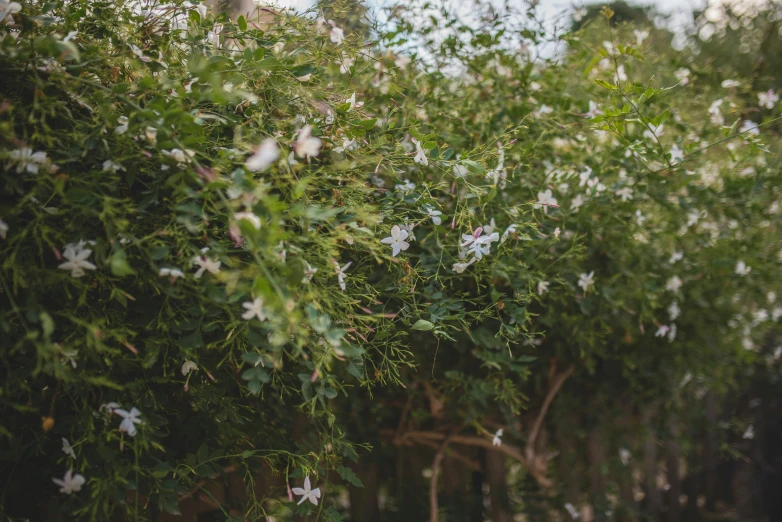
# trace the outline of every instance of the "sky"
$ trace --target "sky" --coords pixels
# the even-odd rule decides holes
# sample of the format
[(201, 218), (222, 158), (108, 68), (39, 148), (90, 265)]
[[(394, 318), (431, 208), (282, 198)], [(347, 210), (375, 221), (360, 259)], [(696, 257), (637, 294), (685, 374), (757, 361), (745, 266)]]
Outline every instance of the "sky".
[[(653, 6), (663, 13), (672, 14), (676, 17), (684, 14), (685, 18), (694, 8), (701, 8), (706, 4), (706, 0), (629, 0), (632, 5), (644, 5)], [(540, 8), (547, 18), (553, 19), (560, 16), (572, 6), (584, 3), (597, 3), (597, 0), (594, 2), (585, 2), (565, 0), (540, 0)], [(292, 7), (298, 10), (305, 10), (314, 4), (314, 0), (271, 0), (283, 7)], [(369, 0), (370, 4), (375, 2), (373, 0)]]

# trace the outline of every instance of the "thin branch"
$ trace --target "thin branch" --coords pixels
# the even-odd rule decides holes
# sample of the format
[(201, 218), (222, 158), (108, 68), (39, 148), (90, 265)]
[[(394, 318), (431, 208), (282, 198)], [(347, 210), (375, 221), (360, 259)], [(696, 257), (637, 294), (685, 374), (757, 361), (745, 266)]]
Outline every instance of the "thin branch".
[(413, 400), (413, 396), (411, 393), (408, 397), (400, 417), (400, 421), (395, 434), (395, 439), (401, 436), (410, 410), (411, 410)]
[(444, 458), (446, 448), (450, 443), (459, 428), (455, 428), (454, 430), (444, 441), (437, 452), (434, 459), (432, 469), (432, 477), (430, 483), (429, 497), (430, 511), (430, 522), (438, 522), (439, 509), (437, 492), (438, 488), (438, 477), (441, 465)]
[(555, 377), (551, 387), (543, 403), (527, 440), (526, 448), (525, 449), (528, 454), (531, 450), (534, 454), (534, 446), (539, 433), (548, 410), (555, 396), (567, 378), (574, 373), (575, 367), (571, 366), (569, 369)]
[[(515, 446), (504, 442), (499, 446), (494, 446), (491, 440), (483, 437), (460, 435), (453, 435), (451, 438), (451, 443), (461, 445), (482, 447), (491, 450), (501, 452), (513, 459), (525, 465), (529, 472), (542, 488), (548, 489), (554, 486), (553, 482), (545, 476), (543, 472), (534, 465), (534, 462), (528, 462), (521, 450)], [(410, 431), (393, 440), (394, 445), (417, 444), (431, 445), (431, 441), (441, 441), (446, 439), (445, 433), (430, 431)], [(393, 435), (392, 430), (381, 430), (381, 434), (389, 436)]]
[[(449, 447), (446, 457), (453, 458), (459, 461), (472, 471), (479, 472), (482, 470), (481, 465), (476, 461), (456, 451), (453, 447)], [(422, 445), (430, 447), (436, 450), (440, 449), (440, 445), (433, 441), (426, 439), (422, 439), (416, 442)]]

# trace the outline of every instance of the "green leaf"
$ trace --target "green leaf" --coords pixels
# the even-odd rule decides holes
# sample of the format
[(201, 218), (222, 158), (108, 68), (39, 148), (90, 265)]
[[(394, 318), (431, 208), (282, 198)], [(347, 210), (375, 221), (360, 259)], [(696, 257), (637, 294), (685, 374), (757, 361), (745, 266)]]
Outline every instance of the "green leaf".
[(372, 129), (376, 124), (377, 120), (377, 118), (370, 118), (372, 119), (363, 120), (359, 122), (359, 125), (365, 129), (368, 130)]
[(241, 14), (237, 20), (237, 23), (241, 31), (246, 31), (248, 26), (245, 17)]
[(323, 221), (331, 218), (337, 215), (343, 211), (343, 209), (339, 207), (335, 207), (327, 208), (315, 206), (308, 206), (305, 211), (304, 214), (306, 217), (314, 221)]
[(349, 483), (357, 487), (364, 487), (362, 481), (360, 480), (352, 469), (339, 465), (337, 471), (341, 478), (342, 478)]
[(118, 250), (111, 256), (110, 265), (112, 274), (119, 277), (123, 277), (129, 275), (134, 275), (135, 272), (128, 263), (126, 258), (126, 254), (124, 250)]
[(473, 160), (469, 160), (465, 159), (460, 162), (472, 172), (476, 174), (485, 174), (485, 170), (483, 166)]
[(412, 326), (411, 330), (425, 331), (432, 330), (434, 326), (432, 322), (430, 322), (426, 320), (420, 319)]

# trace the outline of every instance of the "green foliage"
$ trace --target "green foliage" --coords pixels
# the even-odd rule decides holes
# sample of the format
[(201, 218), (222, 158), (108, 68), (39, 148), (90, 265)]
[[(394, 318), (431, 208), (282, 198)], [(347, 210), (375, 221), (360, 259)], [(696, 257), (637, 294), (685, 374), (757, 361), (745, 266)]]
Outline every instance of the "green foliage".
[[(341, 29), (339, 20), (357, 21), (337, 5), (328, 20), (279, 12), (260, 25), (240, 16), (235, 23), (184, 1), (143, 13), (134, 3), (80, 1), (26, 3), (0, 41), (0, 68), (4, 72), (0, 154), (1, 284), (0, 332), (0, 428), (4, 515), (30, 517), (27, 491), (42, 491), (46, 511), (88, 521), (122, 515), (150, 521), (160, 512), (178, 513), (180, 499), (230, 468), (244, 475), (250, 500), (243, 508), (248, 517), (309, 515), (343, 521), (333, 497), (339, 485), (363, 486), (355, 470), (346, 466), (405, 430), (463, 433), (488, 440), (502, 426), (507, 445), (526, 443), (531, 433), (516, 422), (526, 407), (540, 408), (549, 379), (570, 371), (553, 423), (584, 403), (687, 406), (678, 383), (689, 374), (703, 390), (726, 390), (769, 353), (764, 341), (778, 314), (780, 234), (778, 108), (764, 112), (760, 131), (745, 126), (749, 85), (726, 89), (701, 81), (698, 69), (683, 76), (680, 55), (638, 40), (629, 27), (595, 19), (585, 31), (569, 35), (566, 57), (537, 64), (529, 50), (546, 35), (486, 12), (478, 29), (418, 3), (389, 11), (387, 24), (372, 34)], [(321, 505), (290, 503), (288, 486), (299, 487), (306, 476), (324, 491)], [(70, 469), (87, 479), (81, 490), (61, 496), (51, 482)], [(285, 480), (258, 493), (252, 478), (271, 471)], [(437, 40), (438, 26), (460, 31)], [(528, 50), (510, 51), (509, 35)], [(60, 450), (66, 438), (74, 453)]]

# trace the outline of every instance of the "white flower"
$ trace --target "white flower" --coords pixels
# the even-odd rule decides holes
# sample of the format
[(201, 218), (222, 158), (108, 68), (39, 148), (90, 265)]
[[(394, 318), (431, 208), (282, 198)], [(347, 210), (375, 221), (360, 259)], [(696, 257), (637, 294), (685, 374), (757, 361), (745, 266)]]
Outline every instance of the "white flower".
[(654, 140), (656, 135), (657, 138), (664, 134), (664, 125), (662, 124), (655, 126), (649, 123), (648, 129), (644, 131), (643, 136), (650, 140)]
[(674, 264), (682, 259), (683, 259), (684, 255), (683, 252), (674, 252), (669, 260), (669, 264)]
[(428, 160), (422, 147), (420, 143), (416, 138), (412, 138), (412, 142), (416, 145), (416, 154), (414, 158), (414, 161), (419, 164), (424, 166), (428, 166)]
[(501, 180), (499, 179), (506, 180), (506, 174), (504, 164), (505, 158), (505, 154), (504, 149), (501, 142), (497, 142), (498, 150), (498, 161), (497, 165), (494, 170), (489, 171), (486, 175), (487, 180), (491, 179), (495, 186)]
[(678, 293), (680, 288), (682, 287), (683, 283), (680, 278), (676, 274), (667, 280), (666, 284), (665, 289), (674, 293)]
[(468, 251), (473, 254), (478, 261), (485, 255), (489, 255), (490, 253), (491, 243), (498, 241), (500, 238), (499, 233), (495, 232), (489, 235), (482, 235), (482, 229), (478, 228), (473, 235), (463, 234), (462, 237), (464, 241), (460, 246), (468, 246)]
[(757, 94), (759, 106), (768, 109), (773, 109), (775, 105), (779, 102), (780, 96), (774, 93), (773, 89), (770, 89), (766, 92), (761, 92)]
[(495, 433), (493, 437), (492, 444), (493, 446), (497, 446), (497, 447), (501, 446), (502, 442), (501, 438), (503, 435), (503, 430), (504, 429), (500, 428)]
[(669, 332), (670, 331), (670, 327), (666, 325), (660, 325), (657, 330), (655, 334), (655, 337), (662, 337), (666, 336)]
[(343, 292), (346, 290), (346, 286), (345, 281), (346, 276), (345, 271), (351, 266), (352, 262), (347, 263), (341, 267), (339, 265), (336, 261), (332, 260), (333, 265), (334, 263), (337, 278), (338, 278), (339, 285)]
[(146, 139), (151, 143), (149, 144), (155, 145), (156, 143), (157, 129), (153, 127), (149, 126), (148, 125), (145, 129), (145, 135)]
[(405, 241), (408, 238), (409, 234), (406, 230), (402, 230), (398, 225), (394, 225), (391, 230), (391, 235), (381, 240), (381, 243), (391, 245), (392, 249), (392, 256), (394, 257), (402, 251), (409, 249), (409, 243)]
[(404, 194), (410, 194), (417, 186), (406, 178), (402, 184), (398, 184), (394, 187)]
[(754, 438), (754, 427), (753, 425), (749, 425), (747, 429), (745, 431), (742, 436), (743, 439), (747, 439), (750, 440)]
[(599, 105), (593, 101), (589, 99), (589, 108), (587, 112), (586, 114), (585, 112), (585, 117), (592, 118), (601, 114), (602, 114), (602, 112)]
[(547, 281), (539, 281), (537, 287), (537, 294), (541, 296), (548, 292), (550, 283)]
[(432, 220), (435, 225), (440, 225), (442, 222), (442, 217), (441, 219), (442, 211), (435, 210), (431, 207), (425, 205), (424, 209), (427, 214)]
[(554, 237), (558, 239), (560, 236), (561, 232), (560, 227), (556, 227), (554, 233)]
[(626, 73), (624, 65), (619, 65), (614, 76), (615, 81), (620, 82), (625, 82), (629, 79)]
[(690, 70), (686, 68), (681, 68), (675, 71), (674, 75), (681, 85), (688, 85), (689, 81)]
[(307, 283), (311, 282), (314, 275), (318, 270), (317, 268), (314, 268), (309, 265), (309, 263), (306, 263), (307, 267), (304, 273), (304, 276), (302, 280), (302, 283)]
[(777, 295), (776, 292), (772, 291), (768, 291), (766, 295), (767, 301), (770, 304), (774, 303), (776, 300)]
[(187, 376), (190, 372), (198, 370), (198, 366), (195, 362), (187, 360), (183, 363), (183, 364), (181, 368), (181, 372), (183, 376)]
[(126, 116), (119, 116), (118, 121), (119, 125), (115, 128), (114, 132), (117, 134), (123, 134), (128, 131), (128, 126), (129, 118)]
[(64, 364), (70, 364), (75, 369), (77, 366), (77, 362), (76, 358), (78, 355), (78, 350), (70, 350), (62, 349), (61, 352), (62, 356), (61, 363)]
[(579, 194), (571, 200), (570, 208), (572, 212), (577, 212), (580, 207), (585, 203), (585, 200), (581, 194)]
[(0, 23), (4, 22), (7, 24), (13, 24), (14, 22), (12, 15), (21, 11), (21, 5), (16, 2), (11, 2), (8, 0), (0, 0)]
[(245, 167), (252, 172), (262, 172), (269, 168), (280, 156), (279, 148), (276, 141), (272, 138), (266, 138), (260, 145), (254, 154), (245, 160)]
[(250, 222), (256, 230), (260, 230), (262, 224), (260, 218), (255, 214), (251, 212), (243, 211), (245, 212), (239, 212), (234, 214), (234, 219), (238, 221), (242, 220), (246, 220)]
[(102, 168), (103, 166), (103, 171), (107, 171), (112, 173), (116, 173), (120, 170), (126, 170), (123, 166), (111, 160), (107, 160), (103, 162)]
[(308, 475), (304, 480), (304, 488), (292, 488), (292, 491), (295, 495), (302, 496), (302, 497), (297, 504), (299, 505), (308, 499), (313, 505), (318, 505), (318, 500), (321, 496), (320, 488), (311, 489), (311, 485), (310, 480)]
[(712, 103), (707, 111), (710, 117), (710, 120), (712, 124), (721, 126), (724, 125), (724, 118), (720, 110), (720, 106), (722, 105), (723, 101), (722, 99), (718, 99)]
[(750, 120), (745, 120), (739, 130), (740, 133), (747, 133), (753, 135), (759, 135), (760, 131), (757, 124)]
[(744, 261), (738, 261), (736, 265), (734, 270), (735, 274), (740, 276), (744, 276), (748, 275), (751, 271), (752, 270), (751, 266), (746, 265)]
[(548, 214), (548, 207), (551, 206), (557, 207), (557, 199), (553, 197), (551, 189), (547, 189), (543, 192), (538, 192), (537, 196), (538, 200), (532, 207), (537, 208), (543, 207), (544, 213)]
[(630, 187), (624, 187), (618, 190), (614, 193), (620, 197), (622, 202), (625, 202), (629, 200), (633, 199), (633, 189)]
[(343, 74), (347, 74), (350, 70), (350, 68), (354, 65), (355, 61), (353, 58), (347, 57), (343, 55), (340, 65), (340, 72)]
[(623, 465), (627, 466), (631, 457), (631, 452), (625, 448), (620, 448), (619, 451), (620, 459)]
[(87, 261), (93, 250), (79, 248), (80, 244), (75, 245), (66, 245), (63, 256), (67, 261), (59, 265), (58, 268), (71, 271), (71, 277), (78, 278), (85, 274), (84, 270), (95, 270), (97, 266)]
[(114, 402), (110, 402), (100, 406), (99, 411), (101, 411), (105, 410), (109, 415), (112, 415), (116, 409), (117, 409), (121, 406), (118, 403)]
[(736, 81), (737, 80), (727, 79), (729, 80), (725, 80), (721, 83), (721, 87), (726, 88), (732, 88), (740, 86), (740, 82)]
[(463, 262), (455, 263), (452, 268), (453, 271), (457, 273), (463, 273), (469, 266), (475, 262), (476, 262), (476, 258), (474, 257), (467, 262)]
[[(515, 224), (510, 224), (503, 233), (500, 239), (500, 243), (504, 243), (510, 235), (516, 233), (517, 229), (517, 225)], [(559, 233), (555, 231), (555, 235), (558, 237)], [(558, 231), (559, 229), (560, 228), (555, 229)]]
[(125, 432), (132, 437), (136, 435), (136, 429), (135, 425), (144, 423), (138, 418), (141, 414), (137, 408), (133, 407), (129, 412), (123, 409), (115, 409), (113, 412), (123, 418), (119, 428), (120, 431)]
[(334, 148), (334, 152), (340, 153), (349, 151), (357, 149), (359, 146), (355, 138), (349, 139), (346, 137), (342, 137), (342, 145)]
[(20, 173), (26, 170), (28, 173), (37, 174), (40, 167), (48, 162), (47, 154), (42, 151), (34, 152), (29, 148), (26, 147), (12, 151), (9, 156), (12, 163), (16, 163), (16, 172)]
[(267, 317), (263, 308), (263, 302), (261, 298), (256, 298), (251, 302), (244, 302), (242, 306), (247, 310), (243, 313), (242, 318), (249, 321), (255, 318), (262, 322), (266, 320)]
[(594, 285), (594, 270), (588, 274), (584, 273), (580, 274), (579, 277), (578, 286), (582, 288), (585, 293)]
[(194, 275), (195, 279), (200, 279), (206, 271), (212, 274), (218, 274), (220, 271), (221, 261), (199, 256), (199, 257), (194, 258), (193, 262), (200, 267)]
[(585, 170), (579, 174), (579, 186), (582, 187), (586, 185), (590, 178), (592, 173), (592, 171), (591, 167), (587, 166), (585, 166)]
[(683, 161), (684, 157), (683, 151), (679, 148), (677, 144), (674, 144), (670, 150), (669, 153), (671, 157), (671, 162), (676, 163)]
[(467, 176), (469, 172), (468, 168), (464, 165), (454, 164), (453, 169), (453, 175), (458, 178), (463, 178)]
[(1, 238), (5, 240), (7, 236), (7, 232), (9, 231), (9, 227), (6, 222), (1, 219), (0, 220), (0, 238)]
[(678, 301), (674, 301), (668, 306), (667, 310), (669, 314), (671, 321), (675, 321), (680, 315), (681, 310), (677, 302)]
[(55, 484), (60, 487), (60, 492), (69, 495), (80, 490), (87, 480), (80, 474), (72, 474), (72, 470), (68, 470), (62, 479), (58, 479), (56, 478), (52, 479)]
[(347, 103), (350, 105), (348, 109), (348, 111), (349, 111), (355, 108), (359, 108), (363, 107), (364, 103), (362, 102), (357, 102), (356, 99), (356, 94), (357, 93), (353, 92), (352, 96), (346, 100), (345, 99), (345, 103)]
[(339, 45), (343, 42), (344, 38), (344, 30), (336, 25), (333, 20), (329, 20), (329, 23), (332, 27), (330, 34), (330, 39), (334, 44)]
[(568, 503), (566, 503), (564, 507), (565, 507), (568, 512), (573, 519), (578, 519), (580, 518), (580, 514), (577, 510), (572, 504)]
[(311, 136), (311, 126), (307, 125), (299, 131), (296, 142), (292, 145), (297, 156), (305, 158), (315, 157), (319, 154), (322, 142), (319, 138)]
[(640, 30), (634, 29), (633, 33), (636, 38), (636, 47), (640, 47), (645, 40), (649, 35), (649, 31), (647, 30)]
[(164, 277), (168, 276), (174, 279), (184, 277), (185, 274), (179, 269), (175, 268), (161, 268), (159, 271), (159, 277)]
[(195, 152), (189, 149), (184, 151), (177, 148), (175, 148), (169, 151), (163, 150), (160, 152), (165, 156), (170, 157), (175, 160), (180, 167), (191, 161), (191, 159), (195, 154)]
[(76, 454), (67, 438), (62, 437), (62, 451), (67, 455), (74, 459), (76, 459)]

